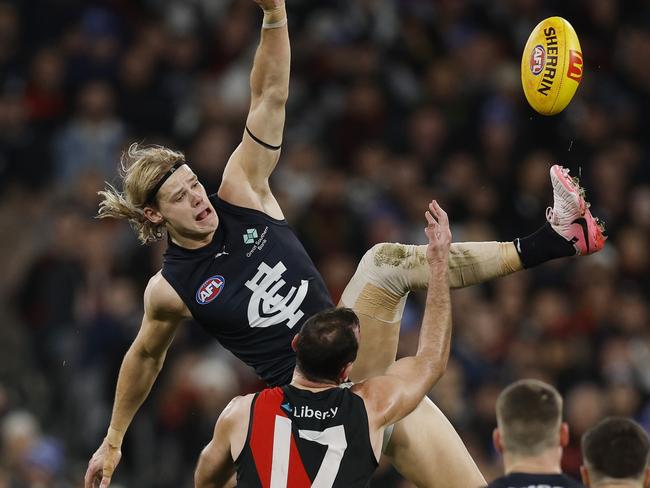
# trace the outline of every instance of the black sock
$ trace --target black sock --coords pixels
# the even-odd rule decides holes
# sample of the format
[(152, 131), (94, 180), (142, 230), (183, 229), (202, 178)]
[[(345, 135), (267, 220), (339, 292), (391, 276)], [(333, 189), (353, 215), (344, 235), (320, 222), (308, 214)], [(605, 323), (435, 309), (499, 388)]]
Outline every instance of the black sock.
[(572, 256), (576, 254), (576, 250), (571, 242), (565, 239), (552, 229), (550, 224), (546, 221), (545, 225), (532, 234), (526, 237), (515, 239), (514, 243), (521, 260), (524, 268), (530, 268), (538, 265), (550, 260), (562, 257)]

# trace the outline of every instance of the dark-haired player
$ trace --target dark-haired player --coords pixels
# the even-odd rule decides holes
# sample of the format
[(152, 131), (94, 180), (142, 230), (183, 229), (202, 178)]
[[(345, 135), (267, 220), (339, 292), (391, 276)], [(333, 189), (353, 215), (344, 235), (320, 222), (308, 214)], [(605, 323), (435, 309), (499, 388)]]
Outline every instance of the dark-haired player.
[(384, 429), (400, 420), (414, 409), (444, 372), (449, 354), (451, 331), (451, 312), (449, 290), (448, 254), (451, 236), (446, 216), (442, 210), (432, 204), (427, 215), (428, 224), (426, 232), (429, 240), (426, 256), (430, 272), (425, 311), (416, 355), (394, 362), (383, 375), (370, 378), (349, 388), (340, 387), (348, 378), (356, 358), (359, 342), (359, 320), (351, 309), (339, 308), (318, 313), (306, 321), (291, 343), (296, 353), (296, 365), (290, 385), (266, 389), (259, 393), (235, 398), (222, 413), (216, 424), (213, 438), (200, 455), (195, 475), (195, 488), (216, 488), (228, 484), (235, 468), (238, 487), (283, 488), (358, 488), (367, 487), (380, 457)]
[(505, 476), (497, 479), (488, 485), (489, 488), (580, 488), (580, 484), (561, 473), (561, 461), (563, 448), (567, 445), (569, 438), (568, 425), (562, 421), (562, 398), (553, 386), (537, 380), (527, 379), (515, 382), (509, 386), (499, 395), (496, 406), (497, 426), (493, 434), (494, 447), (503, 455)]
[(647, 433), (640, 425), (631, 419), (622, 417), (608, 417), (597, 424), (584, 434), (582, 438), (582, 448), (583, 464), (581, 468), (581, 474), (584, 485), (589, 488), (650, 488), (650, 469), (649, 464), (650, 444)]

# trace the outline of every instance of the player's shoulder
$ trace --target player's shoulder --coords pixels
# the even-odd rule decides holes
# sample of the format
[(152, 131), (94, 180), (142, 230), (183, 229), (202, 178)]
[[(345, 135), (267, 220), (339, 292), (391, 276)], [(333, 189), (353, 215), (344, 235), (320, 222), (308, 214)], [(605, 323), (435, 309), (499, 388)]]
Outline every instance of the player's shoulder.
[(239, 428), (240, 424), (248, 421), (252, 404), (255, 394), (248, 394), (234, 397), (224, 409), (219, 417), (218, 422), (222, 427), (231, 428)]
[(248, 414), (250, 410), (255, 394), (251, 393), (252, 394), (241, 395), (233, 398), (226, 407), (222, 413), (229, 416), (237, 416), (243, 414), (243, 413)]
[(189, 311), (181, 298), (171, 285), (163, 276), (161, 271), (151, 277), (146, 287), (144, 295), (144, 304), (146, 313), (153, 318), (163, 318), (168, 317), (187, 318), (191, 317)]

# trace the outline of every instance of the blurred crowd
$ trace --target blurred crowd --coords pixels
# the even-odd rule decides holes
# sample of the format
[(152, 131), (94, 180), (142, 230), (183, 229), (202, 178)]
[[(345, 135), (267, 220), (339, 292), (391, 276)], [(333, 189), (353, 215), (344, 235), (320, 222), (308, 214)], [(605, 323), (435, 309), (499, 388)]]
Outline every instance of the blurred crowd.
[[(588, 189), (592, 212), (606, 221), (610, 239), (599, 255), (554, 262), (483, 286), (454, 292), (454, 341), (448, 372), (430, 394), (461, 434), (489, 481), (501, 473), (499, 457), (491, 446), (495, 398), (505, 384), (522, 377), (536, 377), (555, 385), (563, 395), (572, 438), (563, 463), (568, 474), (578, 476), (580, 434), (606, 414), (631, 416), (650, 429), (650, 60), (650, 3), (646, 0), (502, 0), (288, 0), (293, 61), (284, 148), (271, 185), (288, 219), (307, 248), (337, 301), (364, 250), (379, 241), (424, 242), (423, 213), (432, 196), (449, 212), (454, 240), (511, 240), (539, 228), (552, 196), (547, 170), (554, 161), (567, 165)], [(0, 471), (0, 488), (79, 488), (87, 462), (106, 432), (119, 364), (138, 329), (142, 313), (142, 293), (149, 277), (160, 268), (164, 243), (141, 247), (126, 223), (93, 219), (104, 180), (115, 183), (119, 154), (132, 140), (181, 148), (209, 191), (216, 191), (226, 161), (242, 135), (248, 104), (248, 78), (262, 17), (253, 0), (31, 0), (27, 2), (0, 0)], [(231, 397), (263, 386), (248, 369), (223, 350), (194, 323), (179, 331), (155, 388), (128, 433), (113, 487), (190, 487), (197, 454), (211, 436), (214, 420)], [(553, 14), (568, 18), (580, 36), (585, 62), (583, 81), (572, 104), (558, 117), (540, 117), (527, 105), (520, 86), (520, 55), (529, 33), (540, 20)], [(423, 298), (414, 294), (405, 313), (399, 354), (414, 352)], [(381, 465), (374, 487), (408, 487), (390, 467)]]

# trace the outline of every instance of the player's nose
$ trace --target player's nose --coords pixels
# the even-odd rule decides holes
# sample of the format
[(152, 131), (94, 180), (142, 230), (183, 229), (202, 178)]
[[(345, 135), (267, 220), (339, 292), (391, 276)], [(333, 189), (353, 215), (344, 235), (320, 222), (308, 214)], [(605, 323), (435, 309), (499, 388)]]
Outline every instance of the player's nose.
[(203, 197), (200, 192), (196, 191), (193, 191), (190, 193), (192, 198), (191, 200), (192, 204), (193, 207), (197, 207), (202, 204), (203, 200)]

